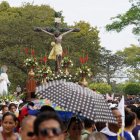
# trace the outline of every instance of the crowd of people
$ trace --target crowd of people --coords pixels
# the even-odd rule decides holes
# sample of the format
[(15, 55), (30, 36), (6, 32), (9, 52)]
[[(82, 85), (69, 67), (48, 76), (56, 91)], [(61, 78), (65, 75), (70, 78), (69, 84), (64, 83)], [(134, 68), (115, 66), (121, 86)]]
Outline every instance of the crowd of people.
[[(35, 108), (34, 107), (34, 102), (29, 102), (26, 107), (25, 105), (18, 113), (17, 110), (17, 105), (13, 103), (12, 103), (8, 105), (2, 105), (1, 110), (2, 112), (0, 116), (0, 140), (140, 140), (140, 108), (139, 103), (138, 101), (132, 102), (133, 98), (128, 99), (128, 97), (125, 101), (126, 104), (125, 109), (125, 126), (123, 134), (122, 131), (122, 115), (117, 106), (113, 106), (111, 109), (113, 114), (117, 121), (117, 123), (115, 124), (99, 122), (95, 122), (92, 120), (86, 118), (82, 118), (78, 115), (73, 115), (69, 121), (67, 121), (63, 120), (53, 108), (49, 106), (43, 105), (39, 110)], [(116, 101), (112, 101), (112, 104), (117, 104)], [(108, 102), (111, 103), (111, 101)]]

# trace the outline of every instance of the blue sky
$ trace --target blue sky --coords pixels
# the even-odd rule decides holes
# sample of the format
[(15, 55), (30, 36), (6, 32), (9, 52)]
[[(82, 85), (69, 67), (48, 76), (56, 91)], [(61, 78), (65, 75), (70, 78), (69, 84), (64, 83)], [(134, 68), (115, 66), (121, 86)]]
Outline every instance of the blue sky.
[[(134, 44), (138, 45), (138, 42), (136, 36), (134, 36), (131, 32), (131, 27), (128, 27), (121, 32), (119, 33), (113, 32), (109, 32), (105, 31), (105, 25), (111, 22), (110, 18), (115, 16), (118, 14), (123, 13), (130, 8), (130, 5), (129, 0), (5, 0), (8, 1), (11, 6), (20, 6), (24, 3), (29, 2), (34, 4), (35, 5), (47, 4), (54, 8), (57, 11), (63, 11), (63, 16), (65, 17), (65, 21), (70, 25), (81, 20), (88, 22), (93, 26), (97, 26), (100, 31), (101, 44), (102, 46), (115, 52), (115, 51), (125, 49), (123, 48), (128, 47), (131, 45), (129, 44)], [(2, 0), (0, 0), (1, 3)]]

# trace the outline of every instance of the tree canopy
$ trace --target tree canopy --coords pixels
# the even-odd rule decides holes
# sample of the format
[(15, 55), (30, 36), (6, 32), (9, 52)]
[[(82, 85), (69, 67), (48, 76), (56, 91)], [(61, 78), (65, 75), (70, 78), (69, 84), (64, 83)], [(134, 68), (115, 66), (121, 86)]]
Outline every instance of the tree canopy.
[[(50, 42), (54, 40), (48, 35), (42, 32), (34, 32), (34, 27), (54, 27), (54, 20), (55, 10), (47, 5), (35, 6), (28, 3), (20, 7), (12, 7), (6, 2), (2, 2), (0, 5), (0, 37), (1, 35), (0, 42), (0, 65), (6, 64), (9, 69), (8, 74), (9, 72), (9, 78), (12, 84), (11, 88), (15, 88), (15, 86), (20, 85), (24, 86), (27, 76), (27, 70), (23, 67), (23, 63), (24, 59), (31, 56), (31, 50), (34, 49), (35, 51), (35, 58), (39, 59), (44, 56), (48, 56), (50, 52), (51, 48)], [(80, 28), (81, 31), (78, 33), (72, 33), (64, 37), (62, 44), (63, 50), (67, 50), (69, 55), (73, 61), (75, 65), (73, 71), (80, 65), (79, 57), (85, 57), (88, 53), (89, 62), (88, 60), (87, 65), (90, 65), (95, 76), (98, 71), (96, 64), (98, 62), (99, 56), (100, 43), (98, 34), (99, 34), (98, 28), (90, 26), (90, 24), (83, 21), (78, 22), (72, 27), (68, 26), (65, 22), (63, 17), (62, 27), (75, 28)], [(48, 60), (47, 64), (54, 68), (54, 62), (49, 60)]]
[(135, 45), (131, 45), (131, 46), (126, 48), (122, 51), (118, 51), (117, 54), (124, 58), (124, 62), (126, 67), (127, 67), (128, 76), (130, 79), (130, 80), (134, 81), (138, 81), (136, 80), (140, 81), (140, 47)]
[(100, 57), (99, 61), (100, 60), (98, 65), (100, 70), (98, 74), (97, 73), (97, 77), (101, 77), (101, 79), (105, 79), (105, 81), (109, 84), (111, 84), (111, 80), (114, 78), (117, 78), (116, 73), (119, 69), (119, 72), (123, 66), (124, 60), (122, 57), (117, 54), (113, 54), (111, 51), (104, 48), (101, 48), (100, 51)]
[(129, 10), (122, 14), (118, 14), (117, 16), (112, 18), (112, 20), (115, 20), (110, 24), (106, 25), (106, 29), (109, 31), (115, 31), (119, 32), (125, 28), (126, 27), (130, 25), (132, 25), (133, 30), (132, 31), (134, 34), (139, 35), (140, 35), (140, 1), (138, 0), (132, 0), (130, 1), (131, 3), (131, 8)]

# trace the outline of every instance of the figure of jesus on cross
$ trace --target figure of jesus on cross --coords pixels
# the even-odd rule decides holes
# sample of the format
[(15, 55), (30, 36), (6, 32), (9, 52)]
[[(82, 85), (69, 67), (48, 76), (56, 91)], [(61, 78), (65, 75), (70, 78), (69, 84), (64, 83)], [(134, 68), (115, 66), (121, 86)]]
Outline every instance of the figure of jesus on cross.
[(63, 51), (63, 50), (61, 45), (63, 37), (64, 36), (69, 33), (72, 32), (78, 32), (81, 30), (77, 29), (72, 29), (64, 28), (60, 28), (61, 18), (61, 14), (60, 12), (56, 12), (55, 15), (55, 29), (52, 29), (48, 28), (44, 29), (40, 27), (36, 27), (35, 30), (36, 31), (42, 31), (46, 33), (51, 36), (53, 36), (54, 40), (54, 42), (51, 42), (52, 49), (49, 55), (48, 59), (54, 59), (56, 62), (55, 71), (59, 73), (61, 68), (62, 55)]

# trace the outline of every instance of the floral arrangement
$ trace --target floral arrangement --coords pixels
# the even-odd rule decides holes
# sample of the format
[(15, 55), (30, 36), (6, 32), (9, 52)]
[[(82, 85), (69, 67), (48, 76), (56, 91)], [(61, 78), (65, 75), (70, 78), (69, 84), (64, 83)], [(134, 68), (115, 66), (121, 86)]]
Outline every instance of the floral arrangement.
[(4, 102), (2, 103), (7, 102), (11, 102), (15, 100), (15, 96), (11, 95), (13, 94), (10, 95), (10, 92), (8, 95), (0, 96), (0, 102)]
[(61, 60), (61, 64), (62, 68), (66, 68), (74, 66), (73, 65), (73, 64), (72, 60), (68, 57), (64, 57), (62, 61)]
[(64, 80), (69, 81), (74, 82), (75, 80), (75, 76), (71, 75), (72, 74), (67, 75), (62, 71), (61, 70), (59, 74), (54, 74), (53, 72), (52, 76), (51, 74), (48, 80), (49, 81), (57, 80), (66, 79)]
[(37, 68), (36, 72), (36, 76), (39, 78), (45, 78), (49, 77), (52, 73), (52, 71), (50, 67), (45, 65), (42, 66), (38, 68)]
[(32, 57), (30, 58), (26, 58), (24, 61), (24, 66), (28, 68), (33, 68), (37, 66), (38, 64), (37, 60), (35, 60), (37, 59)]
[(90, 77), (92, 74), (91, 69), (86, 65), (82, 65), (81, 67), (77, 69), (76, 75), (82, 77), (86, 77), (86, 76)]

